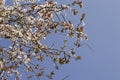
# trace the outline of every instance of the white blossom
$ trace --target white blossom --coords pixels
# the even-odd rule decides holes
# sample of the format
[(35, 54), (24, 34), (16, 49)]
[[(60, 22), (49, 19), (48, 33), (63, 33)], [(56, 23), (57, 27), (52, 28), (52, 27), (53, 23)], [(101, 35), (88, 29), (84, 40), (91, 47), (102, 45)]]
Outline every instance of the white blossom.
[[(67, 64), (71, 59), (71, 58), (76, 55), (71, 54), (73, 50), (64, 50), (67, 46), (66, 47), (65, 41), (63, 45), (61, 43), (60, 49), (57, 49), (57, 47), (54, 47), (54, 43), (52, 46), (48, 46), (48, 44), (43, 43), (47, 40), (48, 40), (49, 42), (49, 38), (47, 39), (47, 38), (50, 34), (50, 36), (54, 34), (66, 35), (71, 38), (75, 39), (76, 38), (75, 42), (76, 44), (73, 43), (74, 46), (73, 47), (79, 46), (78, 42), (80, 39), (85, 40), (87, 40), (87, 36), (84, 32), (83, 30), (79, 29), (78, 31), (74, 24), (73, 26), (72, 20), (67, 20), (67, 14), (71, 14), (66, 12), (66, 10), (69, 10), (71, 12), (73, 4), (60, 4), (56, 2), (53, 1), (55, 0), (44, 0), (47, 1), (42, 4), (41, 5), (42, 1), (38, 0), (13, 0), (13, 5), (11, 6), (5, 4), (5, 1), (7, 0), (0, 0), (0, 37), (1, 41), (3, 39), (10, 41), (9, 46), (2, 48), (0, 45), (0, 70), (2, 70), (3, 71), (1, 75), (3, 75), (5, 73), (9, 79), (9, 76), (13, 76), (14, 73), (16, 76), (15, 80), (19, 80), (21, 75), (20, 74), (19, 68), (23, 67), (25, 71), (31, 71), (35, 73), (34, 75), (38, 76), (38, 77), (42, 76), (44, 72), (44, 68), (41, 68), (42, 66), (38, 70), (43, 72), (43, 73), (36, 74), (36, 72), (37, 70), (33, 71), (32, 69), (37, 69), (38, 67), (39, 66), (37, 63), (37, 68), (36, 67), (36, 63), (32, 63), (32, 61), (37, 60), (38, 60), (38, 62), (44, 61), (44, 58), (49, 58), (53, 59), (53, 63), (55, 63), (56, 69), (59, 64)], [(85, 26), (84, 20), (85, 14), (81, 17), (81, 24), (77, 27)], [(35, 1), (40, 1), (40, 4), (38, 3)], [(73, 2), (77, 5), (79, 3)], [(56, 42), (60, 43), (57, 41), (56, 41)], [(79, 58), (80, 57), (76, 58), (79, 59)], [(45, 39), (46, 39), (46, 40), (42, 40)]]

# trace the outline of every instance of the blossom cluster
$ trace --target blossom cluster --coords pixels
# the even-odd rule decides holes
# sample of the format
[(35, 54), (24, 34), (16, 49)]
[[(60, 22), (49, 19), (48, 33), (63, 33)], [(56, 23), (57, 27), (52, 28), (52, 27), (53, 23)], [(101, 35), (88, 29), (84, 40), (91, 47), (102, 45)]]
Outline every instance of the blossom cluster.
[[(58, 3), (51, 0), (46, 0), (41, 3), (41, 1), (31, 0), (13, 0), (13, 5), (10, 6), (5, 4), (5, 0), (0, 0), (0, 40), (5, 39), (9, 40), (11, 44), (10, 46), (6, 47), (0, 47), (0, 79), (2, 80), (6, 80), (14, 74), (16, 80), (20, 80), (22, 75), (19, 71), (19, 68), (23, 67), (25, 71), (34, 73), (34, 75), (28, 75), (28, 78), (32, 78), (33, 76), (37, 76), (39, 80), (41, 76), (45, 76), (51, 79), (54, 74), (56, 74), (52, 70), (49, 74), (45, 75), (44, 71), (45, 69), (43, 65), (43, 67), (39, 64), (32, 63), (32, 61), (37, 60), (39, 61), (37, 62), (43, 62), (45, 58), (50, 58), (55, 66), (56, 69), (59, 69), (59, 65), (61, 65), (69, 63), (72, 58), (73, 58), (77, 60), (81, 59), (81, 57), (76, 55), (75, 50), (75, 49), (80, 47), (81, 45), (81, 40), (87, 40), (88, 38), (84, 31), (84, 25), (85, 13), (82, 13), (78, 26), (74, 26), (71, 20), (67, 20), (65, 15), (62, 14), (67, 10), (69, 10), (72, 14), (76, 16), (79, 12), (75, 9), (74, 10), (73, 6), (77, 6), (81, 8), (83, 7), (82, 1), (73, 1), (72, 3), (68, 4), (58, 4)], [(69, 49), (70, 50), (65, 50), (67, 40), (63, 40), (64, 44), (58, 49), (53, 44), (50, 48), (49, 46), (42, 43), (41, 40), (48, 38), (46, 37), (52, 33), (57, 34), (65, 34), (62, 36), (67, 36), (71, 38), (75, 38), (77, 40), (75, 40), (73, 48)], [(36, 72), (37, 69), (40, 72)], [(62, 17), (63, 19), (60, 18)]]

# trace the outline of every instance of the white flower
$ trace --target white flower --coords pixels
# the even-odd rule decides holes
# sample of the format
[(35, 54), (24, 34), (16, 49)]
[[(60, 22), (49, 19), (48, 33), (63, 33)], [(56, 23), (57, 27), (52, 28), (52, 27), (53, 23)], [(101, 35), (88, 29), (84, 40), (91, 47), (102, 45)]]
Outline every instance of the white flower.
[(82, 26), (85, 26), (85, 24), (83, 20), (82, 22)]
[(28, 16), (30, 17), (27, 17), (27, 20), (31, 23), (33, 24), (35, 20), (36, 19), (32, 16)]
[(20, 55), (16, 58), (21, 59), (22, 57)]
[(10, 70), (7, 72), (8, 76), (12, 76), (13, 75), (11, 70)]
[(22, 37), (23, 37), (23, 33), (22, 35), (21, 31), (18, 31), (19, 36)]
[(36, 1), (34, 0), (28, 0), (29, 2), (34, 3)]
[(10, 49), (12, 49), (12, 46), (9, 46)]
[(5, 5), (6, 0), (0, 0), (0, 5)]
[(2, 67), (3, 69), (3, 61), (0, 61), (0, 71), (1, 69)]
[(22, 12), (26, 13), (27, 11), (27, 9), (22, 9)]
[(3, 76), (5, 71), (2, 71), (2, 74), (1, 72), (0, 76)]
[(15, 7), (19, 6), (20, 5), (20, 1), (18, 0), (14, 0), (13, 3)]

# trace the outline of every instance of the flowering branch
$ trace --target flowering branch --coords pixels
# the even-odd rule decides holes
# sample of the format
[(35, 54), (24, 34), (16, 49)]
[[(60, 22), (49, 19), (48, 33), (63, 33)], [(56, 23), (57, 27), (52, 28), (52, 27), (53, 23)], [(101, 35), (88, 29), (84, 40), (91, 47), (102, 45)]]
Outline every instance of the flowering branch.
[[(21, 78), (21, 73), (19, 72), (19, 68), (23, 68), (25, 72), (33, 73), (30, 75), (28, 75), (28, 79), (32, 78), (34, 76), (38, 77), (39, 80), (40, 80), (41, 76), (45, 76), (49, 78), (50, 79), (52, 79), (54, 74), (54, 70), (50, 71), (50, 73), (49, 74), (45, 74), (45, 68), (41, 66), (41, 62), (45, 62), (45, 58), (50, 58), (54, 65), (55, 65), (55, 69), (59, 69), (60, 64), (61, 65), (68, 64), (72, 59), (79, 60), (81, 59), (81, 56), (77, 56), (75, 50), (81, 46), (82, 39), (83, 40), (88, 40), (88, 38), (84, 31), (84, 25), (85, 13), (82, 14), (80, 18), (80, 24), (79, 22), (77, 27), (74, 26), (71, 20), (67, 20), (65, 15), (63, 14), (66, 14), (66, 10), (69, 10), (75, 17), (79, 12), (75, 9), (72, 7), (78, 5), (81, 9), (83, 6), (82, 1), (74, 1), (70, 4), (62, 4), (58, 5), (57, 3), (52, 0), (46, 0), (42, 3), (38, 3), (34, 0), (14, 0), (13, 5), (11, 6), (5, 4), (5, 0), (0, 0), (0, 40), (4, 40), (5, 39), (9, 41), (10, 45), (6, 47), (0, 47), (0, 79), (2, 80), (6, 80), (14, 74), (16, 80), (20, 80)], [(68, 36), (70, 38), (74, 38), (75, 42), (73, 43), (73, 47), (69, 49), (67, 49), (67, 45), (68, 41), (63, 39), (63, 45), (60, 46), (62, 47), (54, 47), (55, 43), (49, 47), (49, 46), (42, 43), (42, 40), (44, 40), (53, 33), (56, 34), (64, 34), (64, 36)], [(39, 63), (34, 63), (32, 62), (36, 61)]]

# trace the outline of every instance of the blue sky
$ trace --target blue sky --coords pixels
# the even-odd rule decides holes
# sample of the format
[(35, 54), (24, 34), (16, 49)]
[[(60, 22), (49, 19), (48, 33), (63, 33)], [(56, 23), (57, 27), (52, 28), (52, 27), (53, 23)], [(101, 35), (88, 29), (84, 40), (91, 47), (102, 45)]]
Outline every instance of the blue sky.
[[(81, 10), (83, 11), (87, 14), (85, 22), (86, 24), (86, 33), (88, 34), (89, 38), (88, 44), (93, 48), (95, 52), (94, 53), (86, 46), (81, 47), (77, 52), (82, 56), (82, 60), (80, 61), (75, 61), (73, 60), (70, 64), (62, 66), (61, 66), (60, 70), (56, 72), (55, 79), (56, 80), (61, 80), (64, 76), (69, 75), (71, 75), (65, 80), (120, 80), (120, 47), (119, 43), (120, 39), (120, 9), (119, 11), (120, 5), (120, 0), (83, 0), (84, 4), (84, 8)], [(62, 1), (64, 0), (60, 0)], [(67, 2), (69, 2), (68, 0)], [(74, 21), (76, 21), (75, 19)]]
[(58, 72), (60, 76), (63, 72), (63, 74), (70, 74), (70, 78), (69, 76), (68, 79), (65, 80), (120, 80), (120, 47), (119, 43), (120, 39), (119, 35), (120, 35), (120, 14), (120, 9), (119, 11), (120, 5), (119, 6), (120, 0), (83, 0), (84, 4), (84, 11), (85, 11), (87, 15), (85, 23), (86, 23), (86, 31), (89, 36), (89, 40), (88, 42), (92, 47), (95, 51), (95, 53), (92, 53), (86, 46), (82, 47), (79, 51), (82, 56), (82, 60), (80, 61), (74, 62), (74, 61), (70, 63), (70, 64), (63, 67), (62, 66), (61, 73)]

